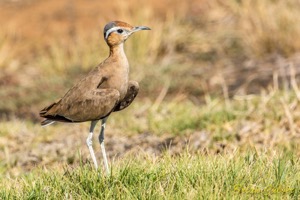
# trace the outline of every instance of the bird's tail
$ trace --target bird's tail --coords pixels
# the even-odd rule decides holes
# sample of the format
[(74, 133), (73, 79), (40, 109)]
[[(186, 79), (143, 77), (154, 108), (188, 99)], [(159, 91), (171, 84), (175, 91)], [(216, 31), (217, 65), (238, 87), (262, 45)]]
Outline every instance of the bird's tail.
[(41, 126), (44, 126), (42, 127), (47, 126), (53, 124), (55, 121), (47, 119), (41, 122)]

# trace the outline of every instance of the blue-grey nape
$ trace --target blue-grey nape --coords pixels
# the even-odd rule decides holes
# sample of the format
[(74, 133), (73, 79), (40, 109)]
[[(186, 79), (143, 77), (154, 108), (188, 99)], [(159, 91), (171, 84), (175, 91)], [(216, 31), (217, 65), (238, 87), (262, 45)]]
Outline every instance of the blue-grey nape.
[(106, 36), (106, 32), (110, 29), (116, 26), (115, 22), (110, 22), (107, 24), (106, 25), (104, 28), (104, 39)]

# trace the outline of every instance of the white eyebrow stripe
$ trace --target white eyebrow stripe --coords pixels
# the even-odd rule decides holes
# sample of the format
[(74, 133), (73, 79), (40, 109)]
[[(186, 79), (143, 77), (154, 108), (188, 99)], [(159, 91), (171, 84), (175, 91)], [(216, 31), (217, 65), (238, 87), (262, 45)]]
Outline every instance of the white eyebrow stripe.
[(117, 26), (115, 27), (114, 27), (106, 31), (105, 36), (105, 38), (106, 40), (110, 33), (112, 33), (112, 32), (117, 30), (120, 29), (122, 28)]

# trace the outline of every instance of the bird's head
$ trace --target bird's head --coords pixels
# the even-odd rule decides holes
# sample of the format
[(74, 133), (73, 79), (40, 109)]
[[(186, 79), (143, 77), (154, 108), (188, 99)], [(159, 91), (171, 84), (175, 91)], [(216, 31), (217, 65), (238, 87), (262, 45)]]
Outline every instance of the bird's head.
[(109, 23), (104, 27), (104, 36), (105, 40), (109, 46), (115, 46), (120, 44), (126, 41), (129, 36), (135, 32), (142, 30), (152, 30), (148, 27), (144, 26), (132, 26), (129, 24), (124, 22), (118, 21), (113, 21)]

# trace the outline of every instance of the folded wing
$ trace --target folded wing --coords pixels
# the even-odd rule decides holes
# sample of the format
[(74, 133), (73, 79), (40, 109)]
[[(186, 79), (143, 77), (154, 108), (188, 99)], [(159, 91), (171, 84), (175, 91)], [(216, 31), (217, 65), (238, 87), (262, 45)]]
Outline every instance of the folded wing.
[(45, 108), (40, 111), (40, 116), (52, 121), (71, 122), (80, 122), (96, 120), (102, 119), (111, 113), (118, 102), (120, 95), (118, 90), (114, 89), (95, 89), (91, 90), (82, 96), (72, 96), (71, 100), (70, 98), (65, 97)]

